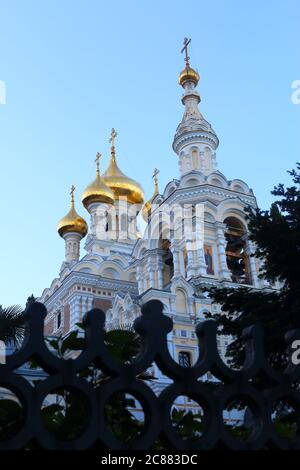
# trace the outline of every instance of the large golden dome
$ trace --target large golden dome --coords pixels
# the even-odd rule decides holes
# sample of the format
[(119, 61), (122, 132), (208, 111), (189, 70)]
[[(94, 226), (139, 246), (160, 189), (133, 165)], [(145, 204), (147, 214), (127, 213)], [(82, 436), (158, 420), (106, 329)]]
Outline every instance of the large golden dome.
[(200, 76), (197, 71), (196, 71), (187, 64), (184, 70), (183, 69), (179, 76), (179, 83), (182, 87), (188, 81), (192, 81), (195, 85), (195, 87), (198, 83), (200, 79)]
[(104, 183), (103, 178), (100, 177), (99, 164), (100, 154), (97, 153), (96, 159), (97, 167), (96, 174), (96, 178), (91, 184), (87, 186), (82, 196), (82, 202), (86, 209), (91, 203), (103, 203), (114, 204), (114, 194), (112, 190)]
[[(139, 204), (144, 202), (144, 193), (142, 187), (135, 181), (124, 174), (117, 165), (115, 153), (115, 148), (112, 144), (111, 151), (111, 157), (109, 165), (103, 176), (104, 183), (114, 192), (115, 199), (119, 199), (121, 197), (127, 198), (127, 202), (134, 204)], [(113, 128), (112, 136), (114, 132), (114, 139), (116, 134)]]
[(82, 236), (82, 238), (86, 235), (88, 231), (88, 227), (86, 221), (80, 216), (78, 214), (75, 209), (74, 201), (74, 197), (73, 195), (75, 188), (72, 186), (71, 192), (72, 196), (71, 208), (69, 212), (59, 222), (57, 226), (57, 230), (60, 236), (64, 237), (65, 234), (73, 232), (78, 233)]

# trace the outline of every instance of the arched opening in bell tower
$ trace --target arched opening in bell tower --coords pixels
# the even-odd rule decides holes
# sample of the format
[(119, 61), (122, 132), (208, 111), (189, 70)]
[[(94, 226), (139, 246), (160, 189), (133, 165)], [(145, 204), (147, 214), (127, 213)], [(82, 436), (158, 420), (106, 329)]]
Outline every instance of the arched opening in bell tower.
[(241, 284), (251, 284), (251, 278), (249, 266), (249, 258), (246, 252), (246, 230), (243, 224), (235, 217), (229, 217), (224, 220), (224, 224), (226, 225), (225, 238), (227, 242), (226, 249), (226, 257), (228, 269), (231, 273), (232, 281)]

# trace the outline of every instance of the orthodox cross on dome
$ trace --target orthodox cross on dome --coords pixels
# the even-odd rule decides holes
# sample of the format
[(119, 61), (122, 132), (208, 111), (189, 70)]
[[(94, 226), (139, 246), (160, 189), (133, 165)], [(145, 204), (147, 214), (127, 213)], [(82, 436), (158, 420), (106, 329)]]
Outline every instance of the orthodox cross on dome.
[(159, 170), (156, 168), (154, 168), (152, 178), (153, 176), (155, 187), (155, 194), (158, 194), (159, 193), (158, 184), (158, 178)]
[(70, 193), (71, 197), (71, 201), (73, 207), (74, 205), (74, 195), (75, 189), (76, 189), (74, 185), (72, 185), (71, 188)]
[(113, 161), (115, 161), (115, 140), (117, 136), (117, 133), (114, 128), (112, 128), (111, 135), (109, 141), (111, 144), (111, 156)]
[(181, 49), (181, 53), (185, 52), (185, 59), (186, 65), (188, 68), (189, 64), (188, 47), (188, 46), (191, 42), (191, 39), (185, 38), (184, 37), (183, 45), (184, 43), (184, 47)]
[(96, 155), (95, 161), (96, 165), (96, 171), (97, 175), (100, 175), (100, 160), (102, 156), (101, 153), (97, 152)]
[(113, 148), (115, 145), (115, 140), (118, 134), (117, 133), (114, 128), (112, 128), (110, 140), (109, 138), (109, 141), (111, 144)]

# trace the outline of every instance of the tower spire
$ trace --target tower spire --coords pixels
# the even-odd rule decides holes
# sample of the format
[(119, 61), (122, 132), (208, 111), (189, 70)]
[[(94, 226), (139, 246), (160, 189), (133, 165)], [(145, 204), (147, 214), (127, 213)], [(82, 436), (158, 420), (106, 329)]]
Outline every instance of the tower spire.
[(211, 125), (203, 116), (199, 109), (199, 104), (201, 100), (200, 96), (197, 90), (197, 86), (200, 79), (198, 72), (191, 67), (188, 47), (191, 43), (191, 39), (185, 38), (183, 42), (183, 47), (180, 52), (185, 54), (185, 67), (181, 72), (179, 76), (179, 83), (184, 90), (182, 97), (182, 102), (185, 108), (182, 120), (177, 128), (173, 143), (173, 148), (179, 157), (179, 163), (181, 176), (191, 171), (199, 171), (207, 175), (216, 169), (216, 156), (215, 152), (219, 143), (218, 138)]

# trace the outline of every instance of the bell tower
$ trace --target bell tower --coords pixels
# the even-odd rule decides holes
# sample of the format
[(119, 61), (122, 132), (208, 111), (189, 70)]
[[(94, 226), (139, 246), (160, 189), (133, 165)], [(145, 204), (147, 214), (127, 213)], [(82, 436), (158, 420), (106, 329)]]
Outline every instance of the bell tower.
[(206, 175), (216, 170), (216, 150), (219, 144), (218, 138), (210, 123), (204, 118), (200, 111), (198, 106), (201, 100), (200, 96), (197, 90), (197, 85), (200, 79), (200, 75), (190, 66), (188, 52), (188, 46), (192, 40), (185, 38), (183, 47), (181, 52), (185, 54), (185, 67), (179, 76), (179, 84), (183, 87), (184, 91), (182, 98), (182, 102), (185, 107), (183, 118), (176, 130), (173, 142), (173, 149), (177, 154), (179, 158), (180, 175), (182, 176), (192, 171), (198, 171)]

